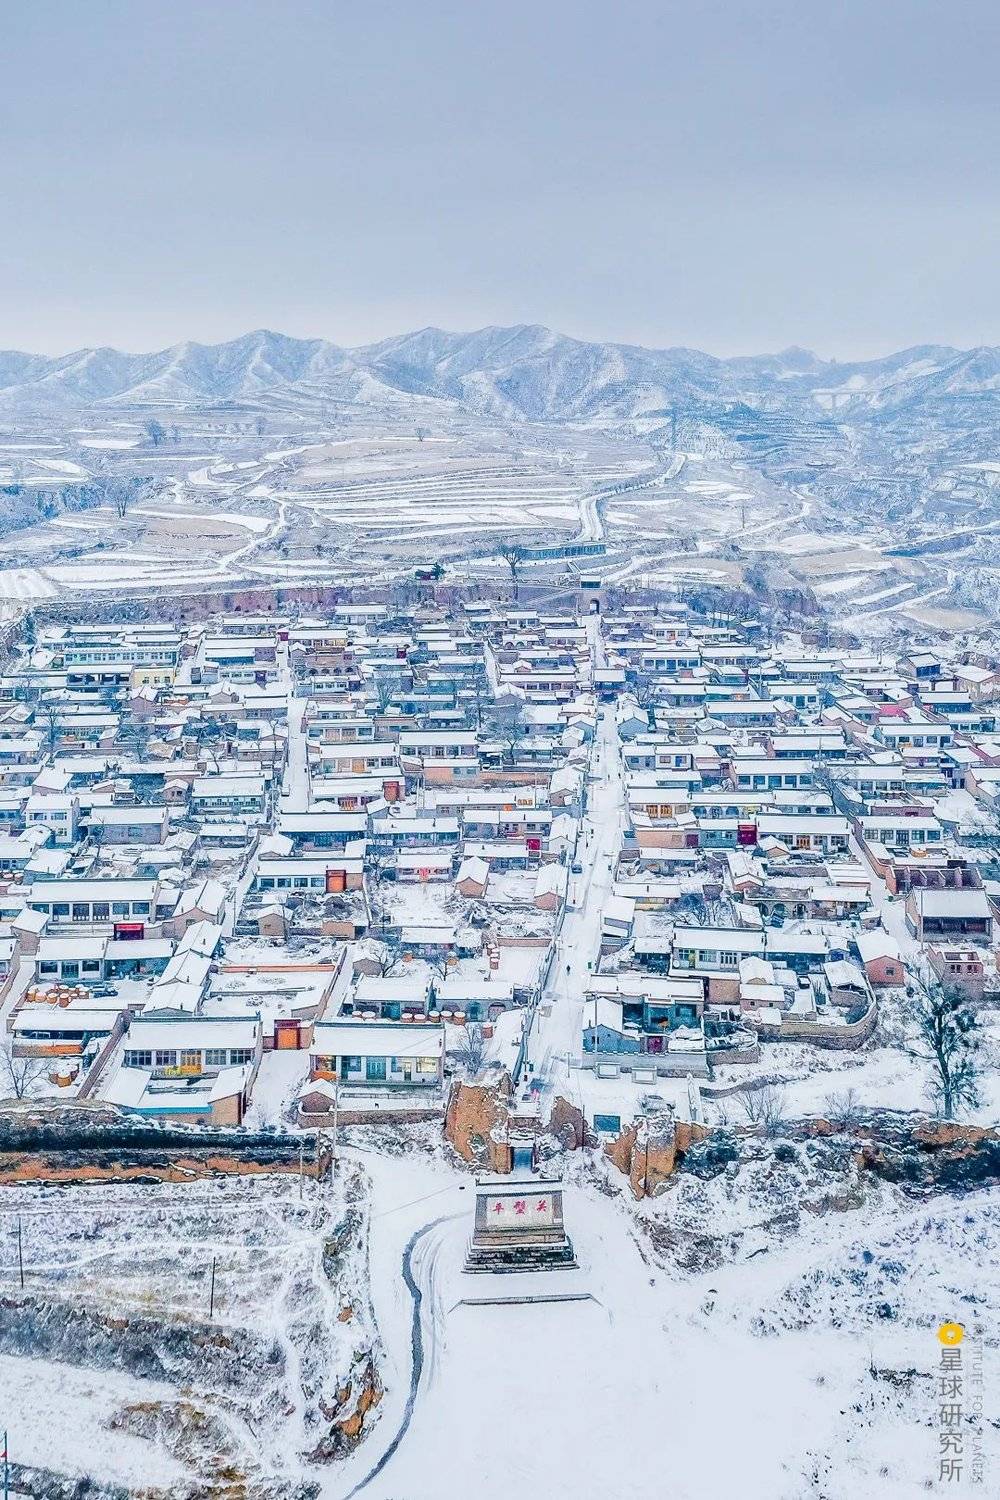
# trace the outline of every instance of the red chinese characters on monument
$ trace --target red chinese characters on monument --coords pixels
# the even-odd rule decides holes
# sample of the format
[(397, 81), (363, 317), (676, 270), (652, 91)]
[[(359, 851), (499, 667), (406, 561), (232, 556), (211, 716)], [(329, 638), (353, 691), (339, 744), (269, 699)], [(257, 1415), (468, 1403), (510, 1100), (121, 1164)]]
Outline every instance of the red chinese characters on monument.
[(555, 1202), (549, 1195), (514, 1197), (500, 1194), (490, 1197), (487, 1203), (487, 1216), (494, 1222), (504, 1221), (512, 1226), (516, 1223), (518, 1228), (549, 1228), (555, 1224)]

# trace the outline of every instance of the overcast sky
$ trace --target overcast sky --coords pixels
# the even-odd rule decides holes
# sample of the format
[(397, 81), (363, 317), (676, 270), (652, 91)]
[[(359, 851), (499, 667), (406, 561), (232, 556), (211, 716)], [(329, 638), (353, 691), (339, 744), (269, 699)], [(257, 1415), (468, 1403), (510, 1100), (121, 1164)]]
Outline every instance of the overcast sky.
[(601, 0), (359, 0), (6, 0), (0, 44), (0, 346), (59, 352), (92, 343), (147, 350), (188, 338), (214, 342), (261, 326), (353, 345), (419, 326), (538, 322), (578, 336), (740, 353), (801, 344), (833, 356), (868, 355), (918, 342), (1000, 343), (1000, 191), (997, 172), (1000, 12), (995, 0)]

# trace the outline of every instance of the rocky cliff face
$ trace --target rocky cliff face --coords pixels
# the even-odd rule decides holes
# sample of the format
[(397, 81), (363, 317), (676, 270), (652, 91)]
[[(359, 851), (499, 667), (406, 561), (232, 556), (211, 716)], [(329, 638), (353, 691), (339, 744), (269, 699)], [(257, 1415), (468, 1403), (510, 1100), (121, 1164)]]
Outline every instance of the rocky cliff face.
[(985, 1129), (946, 1122), (929, 1122), (910, 1126), (901, 1125), (882, 1130), (861, 1141), (858, 1160), (862, 1169), (899, 1186), (910, 1195), (923, 1195), (940, 1191), (959, 1193), (1000, 1181), (1000, 1133), (995, 1129)]

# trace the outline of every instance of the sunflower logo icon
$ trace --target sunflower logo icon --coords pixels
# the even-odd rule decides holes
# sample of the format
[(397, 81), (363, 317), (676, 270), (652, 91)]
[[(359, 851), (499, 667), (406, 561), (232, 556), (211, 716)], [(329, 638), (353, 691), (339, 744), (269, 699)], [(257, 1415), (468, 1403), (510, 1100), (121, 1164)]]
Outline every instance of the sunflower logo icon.
[(949, 1321), (940, 1325), (938, 1331), (938, 1337), (943, 1346), (954, 1347), (960, 1344), (964, 1337), (964, 1327), (958, 1323)]

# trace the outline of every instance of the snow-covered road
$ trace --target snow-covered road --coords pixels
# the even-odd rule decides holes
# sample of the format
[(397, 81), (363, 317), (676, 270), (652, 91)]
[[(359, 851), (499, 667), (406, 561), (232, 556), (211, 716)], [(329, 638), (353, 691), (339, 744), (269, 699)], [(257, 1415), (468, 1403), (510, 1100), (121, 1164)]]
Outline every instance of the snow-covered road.
[[(375, 1432), (336, 1473), (323, 1480), (322, 1500), (344, 1500), (355, 1492), (371, 1496), (382, 1493), (381, 1484), (406, 1473), (404, 1458), (408, 1445), (404, 1441), (419, 1399), (422, 1373), (434, 1367), (434, 1329), (440, 1324), (433, 1273), (436, 1255), (431, 1253), (449, 1228), (462, 1244), (471, 1229), (474, 1197), (471, 1178), (418, 1151), (397, 1156), (351, 1147), (342, 1152), (345, 1158), (355, 1157), (363, 1166), (370, 1180), (368, 1249), (372, 1305), (383, 1346), (380, 1368), (385, 1388)], [(387, 1494), (407, 1493), (390, 1485)], [(413, 1295), (413, 1284), (419, 1288), (419, 1300)]]
[(294, 695), (294, 683), (290, 667), (288, 647), (287, 643), (280, 645), (278, 661), (279, 682), (287, 698), (287, 755), (281, 787), (281, 811), (301, 812), (309, 809), (310, 793), (307, 745), (303, 720), (306, 704), (303, 699)]
[[(812, 1493), (889, 1500), (919, 1492), (934, 1463), (934, 1440), (920, 1390), (912, 1402), (880, 1400), (870, 1365), (927, 1368), (936, 1357), (933, 1331), (859, 1322), (850, 1291), (844, 1294), (840, 1322), (799, 1326), (783, 1298), (786, 1286), (807, 1285), (848, 1255), (855, 1233), (875, 1240), (889, 1228), (845, 1213), (834, 1222), (806, 1219), (799, 1241), (788, 1246), (762, 1229), (751, 1239), (768, 1253), (692, 1273), (664, 1271), (652, 1261), (627, 1201), (599, 1187), (573, 1164), (565, 1191), (567, 1224), (581, 1269), (505, 1277), (468, 1276), (461, 1268), (472, 1215), (472, 1194), (430, 1188), (424, 1200), (393, 1206), (411, 1170), (428, 1170), (417, 1153), (397, 1161), (374, 1163), (373, 1245), (376, 1305), (398, 1351), (377, 1432), (322, 1489), (331, 1500), (357, 1493), (369, 1500), (441, 1500), (472, 1494), (480, 1500), (516, 1500), (537, 1494), (565, 1500), (668, 1494), (675, 1500), (698, 1500), (735, 1493), (747, 1500), (797, 1500)], [(412, 1403), (410, 1373), (413, 1304), (401, 1268), (414, 1213), (434, 1222), (413, 1243), (412, 1271), (420, 1291), (422, 1371)], [(583, 1300), (488, 1304), (472, 1298), (558, 1295), (570, 1290)], [(813, 1475), (824, 1474), (829, 1455), (836, 1455), (843, 1487), (813, 1485)], [(782, 1309), (792, 1323), (764, 1337), (757, 1325)]]
[[(602, 913), (613, 884), (614, 865), (620, 847), (625, 800), (617, 731), (612, 711), (606, 709), (599, 720), (591, 761), (588, 806), (578, 847), (578, 861), (583, 867), (583, 874), (570, 877), (571, 908), (566, 912), (559, 935), (557, 957), (532, 1026), (528, 1054), (535, 1077), (554, 1084), (567, 1073), (566, 1054), (580, 1054), (584, 990), (590, 973), (596, 970), (600, 950)], [(594, 665), (600, 666), (604, 657), (597, 615), (588, 618)]]
[(664, 469), (599, 491), (580, 498), (580, 528), (575, 541), (598, 541), (606, 539), (606, 530), (602, 507), (609, 501), (625, 498), (640, 491), (658, 488), (678, 477), (685, 465), (686, 454), (675, 454)]

